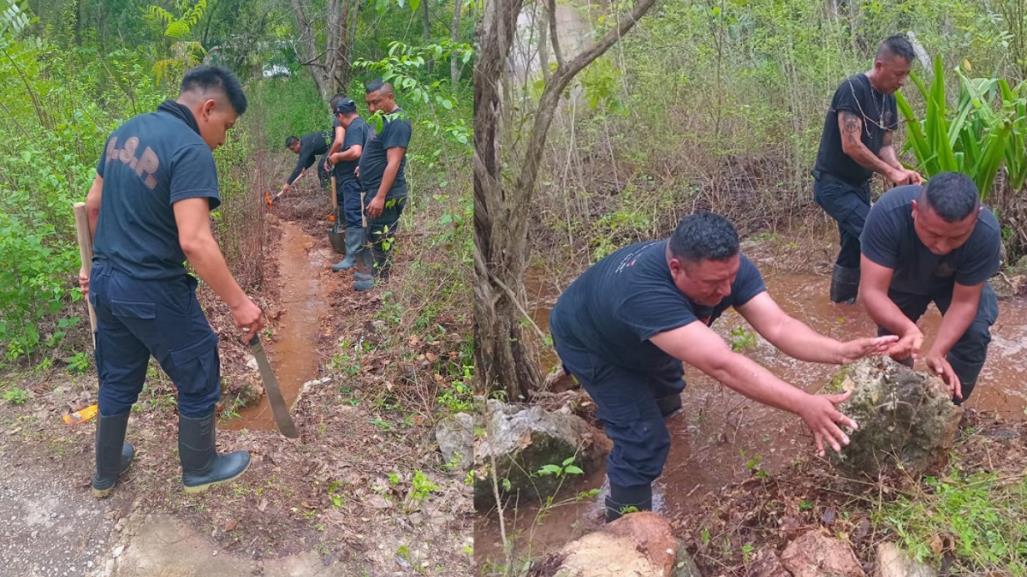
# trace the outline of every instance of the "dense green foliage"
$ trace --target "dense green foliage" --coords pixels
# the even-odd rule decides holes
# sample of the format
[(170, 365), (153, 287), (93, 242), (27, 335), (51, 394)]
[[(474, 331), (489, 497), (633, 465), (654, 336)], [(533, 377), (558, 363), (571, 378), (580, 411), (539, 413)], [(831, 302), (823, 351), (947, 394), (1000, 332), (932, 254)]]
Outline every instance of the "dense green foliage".
[[(78, 255), (71, 205), (85, 198), (106, 136), (128, 117), (153, 110), (163, 98), (173, 97), (182, 71), (205, 58), (233, 69), (244, 83), (253, 111), (245, 115), (216, 154), (223, 205), (214, 215), (216, 231), (233, 271), (245, 284), (259, 283), (263, 219), (258, 194), (268, 185), (270, 165), (253, 168), (270, 154), (283, 154), (284, 136), (331, 128), (331, 119), (296, 51), (297, 25), (289, 2), (229, 0), (181, 0), (174, 2), (91, 0), (36, 2), (0, 0), (0, 191), (0, 323), (0, 364), (71, 356), (71, 352), (57, 353), (69, 334), (75, 336), (71, 349), (88, 350), (85, 308), (77, 287)], [(469, 221), (468, 130), (470, 113), (469, 58), (462, 59), (461, 83), (451, 87), (448, 55), (452, 49), (468, 55), (473, 22), (466, 17), (459, 31), (463, 44), (449, 41), (452, 1), (428, 0), (417, 13), (404, 1), (360, 0), (352, 52), (367, 65), (355, 70), (350, 92), (362, 104), (362, 83), (391, 69), (404, 76), (396, 97), (416, 122), (409, 173), (413, 190), (419, 190), (410, 211), (431, 207), (431, 243), (455, 243), (457, 260), (469, 258), (469, 235), (456, 237), (454, 230)], [(403, 46), (401, 67), (388, 64), (390, 45)], [(289, 71), (285, 77), (261, 78), (272, 64)], [(432, 55), (410, 63), (407, 55), (422, 56), (424, 45)], [(325, 10), (325, 2), (306, 3), (313, 12)], [(433, 21), (422, 18), (426, 7), (435, 15)], [(452, 264), (439, 265), (452, 273)]]

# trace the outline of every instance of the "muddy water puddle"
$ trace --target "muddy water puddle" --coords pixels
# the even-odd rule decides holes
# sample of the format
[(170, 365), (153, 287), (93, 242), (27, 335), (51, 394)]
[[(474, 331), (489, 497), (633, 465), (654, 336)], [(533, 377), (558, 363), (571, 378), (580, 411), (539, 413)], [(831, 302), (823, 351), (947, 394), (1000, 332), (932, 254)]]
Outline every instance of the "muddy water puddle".
[[(264, 343), (273, 370), (277, 377), (286, 404), (291, 407), (297, 398), (303, 383), (316, 377), (319, 369), (318, 342), (319, 319), (327, 310), (325, 295), (327, 291), (322, 285), (319, 274), (326, 266), (326, 257), (319, 251), (312, 250), (316, 243), (315, 239), (303, 231), (297, 223), (280, 220), (282, 235), (278, 263), (280, 290), (279, 306), (282, 312), (277, 321), (275, 339)], [(241, 410), (239, 417), (226, 422), (224, 428), (231, 429), (272, 430), (275, 426), (266, 394), (258, 402)]]
[[(711, 497), (723, 485), (744, 480), (760, 469), (774, 475), (799, 456), (808, 456), (814, 449), (812, 437), (798, 417), (748, 400), (696, 370), (686, 366), (687, 387), (682, 399), (684, 410), (667, 421), (673, 442), (664, 473), (654, 486), (656, 508), (672, 519)], [(987, 362), (967, 407), (995, 414), (1006, 420), (1024, 420), (1027, 407), (1027, 298), (1001, 300)], [(829, 277), (764, 270), (768, 291), (785, 311), (822, 333), (844, 340), (876, 334), (876, 327), (859, 305), (835, 305), (827, 300)], [(517, 555), (539, 557), (596, 528), (601, 522), (601, 497), (558, 507), (539, 521), (535, 518), (539, 505), (519, 506), (518, 518), (507, 520), (507, 533), (516, 539)], [(812, 393), (820, 390), (838, 367), (798, 361), (779, 352), (764, 339), (757, 338), (755, 347), (744, 353), (788, 382)], [(475, 530), (476, 553), (480, 562), (499, 561), (503, 554), (496, 513), (478, 517)], [(532, 309), (532, 318), (547, 331), (548, 312), (555, 299), (541, 280), (528, 274), (528, 295), (543, 306)], [(732, 328), (749, 326), (736, 312), (728, 311), (713, 327), (721, 336), (730, 341)], [(572, 499), (577, 492), (600, 487), (605, 477), (597, 474), (558, 495), (557, 500)], [(919, 324), (930, 341), (940, 325), (940, 314), (932, 307)], [(543, 370), (549, 370), (558, 360), (544, 357)]]

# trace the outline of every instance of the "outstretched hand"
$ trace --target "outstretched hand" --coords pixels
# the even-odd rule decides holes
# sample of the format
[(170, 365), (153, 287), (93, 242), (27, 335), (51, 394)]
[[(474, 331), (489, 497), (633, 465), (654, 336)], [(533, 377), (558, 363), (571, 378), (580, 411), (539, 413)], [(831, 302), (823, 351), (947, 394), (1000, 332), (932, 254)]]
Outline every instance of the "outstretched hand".
[(858, 429), (858, 424), (853, 420), (837, 410), (836, 405), (844, 401), (850, 396), (851, 392), (841, 394), (825, 395), (809, 395), (797, 412), (813, 433), (818, 456), (824, 457), (825, 453), (825, 445), (829, 446), (837, 453), (841, 453), (842, 447), (849, 444), (849, 436), (841, 429), (842, 425), (851, 431)]
[(898, 341), (900, 337), (893, 335), (885, 335), (887, 336), (861, 338), (848, 341), (843, 343), (839, 352), (841, 364), (849, 363), (867, 356), (878, 355), (888, 352), (892, 345)]
[(915, 357), (919, 354), (924, 338), (923, 333), (917, 328), (913, 328), (892, 344), (886, 353), (898, 362), (912, 356)]

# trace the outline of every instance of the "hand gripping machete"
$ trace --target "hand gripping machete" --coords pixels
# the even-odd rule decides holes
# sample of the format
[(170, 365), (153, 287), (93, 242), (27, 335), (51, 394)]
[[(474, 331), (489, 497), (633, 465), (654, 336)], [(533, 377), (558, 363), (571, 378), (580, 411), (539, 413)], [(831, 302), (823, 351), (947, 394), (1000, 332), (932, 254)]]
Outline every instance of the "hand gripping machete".
[(272, 370), (259, 337), (256, 333), (248, 344), (251, 353), (257, 361), (259, 371), (268, 399), (276, 426), (283, 435), (290, 438), (296, 438), (298, 434), (281, 393), (277, 379)]

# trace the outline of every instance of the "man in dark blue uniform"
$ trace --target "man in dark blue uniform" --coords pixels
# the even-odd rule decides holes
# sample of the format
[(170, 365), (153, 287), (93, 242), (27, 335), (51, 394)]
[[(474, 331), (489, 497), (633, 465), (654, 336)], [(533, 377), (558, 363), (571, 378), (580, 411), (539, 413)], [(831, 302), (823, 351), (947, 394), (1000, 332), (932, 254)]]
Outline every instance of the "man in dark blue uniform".
[(923, 180), (916, 171), (905, 169), (897, 158), (893, 144), (893, 132), (897, 129), (898, 120), (894, 93), (904, 84), (915, 56), (910, 42), (901, 36), (892, 36), (883, 41), (878, 49), (872, 70), (844, 79), (835, 92), (826, 115), (818, 154), (813, 172), (815, 200), (839, 224), (840, 248), (833, 271), (830, 292), (832, 302), (853, 304), (858, 292), (860, 259), (859, 238), (870, 205), (870, 179), (875, 172), (894, 184), (915, 184)]
[(888, 351), (893, 357), (911, 364), (914, 356), (919, 354), (925, 336), (915, 324), (932, 301), (943, 315), (937, 335), (924, 358), (929, 368), (940, 375), (949, 387), (955, 404), (959, 404), (970, 396), (985, 361), (990, 338), (990, 328), (998, 317), (997, 298), (987, 281), (998, 270), (1001, 241), (999, 225), (991, 211), (981, 206), (976, 185), (967, 176), (956, 173), (941, 173), (932, 177), (927, 184), (896, 187), (883, 195), (870, 211), (861, 237), (862, 253), (860, 292), (868, 313), (880, 328), (880, 333), (898, 335), (901, 339)]
[(734, 307), (758, 332), (781, 351), (800, 360), (827, 363), (844, 363), (885, 350), (897, 337), (862, 338), (843, 343), (820, 334), (783, 312), (768, 294), (757, 268), (740, 253), (736, 229), (723, 217), (706, 212), (683, 217), (670, 239), (639, 243), (620, 249), (589, 268), (561, 295), (549, 318), (555, 348), (566, 370), (579, 381), (597, 405), (598, 417), (614, 445), (606, 467), (611, 492), (606, 501), (606, 520), (617, 519), (625, 508), (652, 509), (652, 483), (662, 472), (671, 441), (663, 419), (681, 407), (680, 394), (684, 387), (682, 362), (688, 363), (733, 389), (757, 401), (798, 414), (812, 430), (819, 454), (827, 444), (838, 452), (849, 440), (841, 428), (857, 425), (834, 407), (848, 395), (811, 395), (783, 381), (764, 368), (732, 350), (709, 326), (729, 307)]
[(388, 277), (396, 229), (407, 200), (408, 188), (405, 176), (406, 153), (412, 134), (412, 126), (404, 111), (396, 104), (393, 87), (378, 80), (366, 85), (366, 101), (371, 114), (381, 112), (383, 123), (380, 132), (367, 141), (360, 158), (358, 175), (365, 189), (365, 210), (367, 217), (367, 240), (371, 253), (361, 257), (365, 264), (364, 269), (370, 267), (372, 271), (356, 270), (354, 289), (359, 290), (368, 290), (373, 287), (375, 278), (384, 280)]
[(195, 271), (231, 309), (236, 327), (252, 336), (264, 326), (262, 311), (242, 290), (230, 272), (211, 231), (209, 212), (220, 204), (218, 182), (212, 150), (224, 143), (226, 133), (248, 106), (239, 81), (224, 68), (201, 66), (185, 73), (178, 98), (163, 102), (156, 111), (130, 119), (109, 136), (97, 166), (97, 173), (86, 200), (90, 228), (95, 237), (92, 270), (80, 270), (80, 283), (97, 313), (96, 362), (100, 381), (95, 473), (91, 485), (97, 497), (108, 496), (133, 457), (132, 446), (124, 442), (128, 418), (144, 383), (149, 356), (156, 358), (178, 389), (179, 451), (185, 490), (192, 493), (240, 476), (250, 464), (246, 451), (220, 455), (215, 451), (215, 406), (220, 394), (218, 337), (211, 329), (194, 294), (197, 282), (182, 265), (187, 260)]
[(312, 132), (299, 138), (292, 136), (286, 137), (286, 147), (298, 156), (297, 162), (292, 172), (280, 190), (275, 196), (276, 199), (289, 191), (291, 187), (317, 160), (316, 156), (325, 154), (329, 150), (329, 146), (326, 134), (322, 132)]
[(338, 191), (338, 201), (346, 228), (346, 255), (340, 262), (332, 265), (331, 269), (336, 272), (352, 268), (358, 252), (365, 241), (362, 219), (361, 190), (360, 183), (355, 174), (365, 143), (374, 135), (373, 131), (357, 112), (356, 104), (352, 99), (344, 98), (337, 101), (334, 109), (336, 120), (345, 131), (338, 151), (329, 155), (329, 161), (334, 164), (334, 170)]

